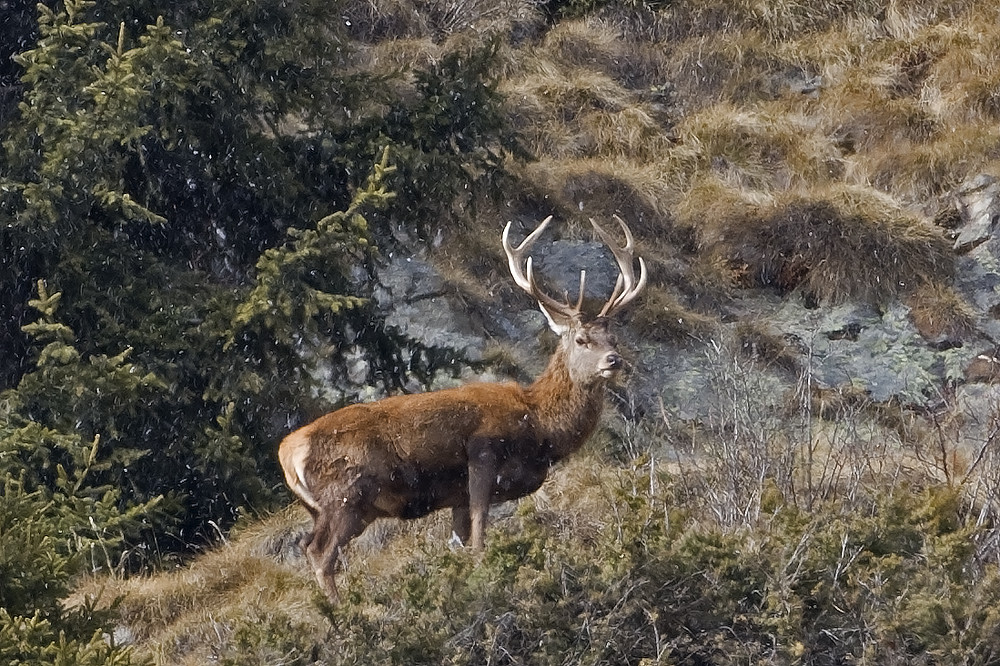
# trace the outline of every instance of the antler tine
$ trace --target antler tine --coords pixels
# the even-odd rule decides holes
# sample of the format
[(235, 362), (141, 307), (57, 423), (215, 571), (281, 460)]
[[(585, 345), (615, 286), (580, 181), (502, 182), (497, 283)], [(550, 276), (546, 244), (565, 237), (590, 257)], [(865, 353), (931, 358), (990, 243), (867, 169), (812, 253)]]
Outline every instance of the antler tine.
[[(547, 226), (552, 218), (550, 214), (516, 248), (512, 246), (509, 240), (509, 234), (513, 222), (508, 222), (502, 234), (502, 244), (508, 259), (508, 266), (515, 282), (520, 288), (536, 299), (550, 320), (554, 317), (572, 319), (580, 315), (579, 303), (575, 309), (567, 303), (562, 303), (541, 291), (534, 278), (532, 267), (532, 259), (529, 255), (525, 261), (523, 257)], [(583, 279), (581, 275), (581, 289)]]
[(534, 231), (524, 238), (520, 244), (515, 248), (509, 243), (509, 235), (513, 222), (509, 221), (505, 227), (502, 236), (502, 245), (508, 259), (508, 266), (516, 284), (524, 290), (531, 293), (531, 285), (522, 268), (524, 254), (533, 244), (545, 229), (552, 219), (551, 215), (543, 220)]
[(533, 270), (532, 258), (530, 257), (526, 260), (528, 288), (525, 290), (533, 297), (534, 297), (551, 321), (556, 317), (572, 319), (579, 315), (579, 309), (575, 310), (566, 303), (563, 303), (546, 294), (538, 287), (534, 277)]
[(577, 302), (575, 306), (575, 310), (579, 313), (582, 309), (583, 301), (584, 299), (585, 291), (586, 269), (580, 271), (580, 280), (578, 296)]
[(612, 294), (608, 300), (608, 302), (602, 310), (601, 316), (606, 316), (606, 311), (610, 304), (614, 303), (622, 293), (624, 286), (624, 280), (623, 276), (620, 272), (617, 278)]
[(634, 299), (646, 287), (647, 277), (646, 267), (643, 258), (638, 258), (640, 273), (637, 281), (634, 272), (634, 241), (630, 230), (627, 225), (618, 215), (613, 215), (623, 230), (626, 240), (625, 245), (620, 247), (600, 225), (592, 219), (590, 221), (599, 235), (612, 252), (618, 264), (620, 273), (611, 297), (601, 311), (599, 316), (610, 317)]

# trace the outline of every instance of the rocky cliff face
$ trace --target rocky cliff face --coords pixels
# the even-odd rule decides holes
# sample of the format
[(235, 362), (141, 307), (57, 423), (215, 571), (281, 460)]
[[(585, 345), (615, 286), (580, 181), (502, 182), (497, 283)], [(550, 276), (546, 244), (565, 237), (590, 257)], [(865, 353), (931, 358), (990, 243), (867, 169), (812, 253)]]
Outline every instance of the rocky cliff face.
[[(872, 407), (890, 405), (917, 419), (935, 419), (949, 413), (949, 423), (959, 423), (964, 447), (974, 450), (991, 436), (992, 413), (1000, 398), (1000, 356), (996, 342), (1000, 337), (1000, 239), (995, 228), (1000, 217), (1000, 182), (983, 175), (965, 184), (953, 195), (955, 269), (951, 299), (910, 299), (877, 306), (865, 303), (815, 304), (794, 293), (785, 296), (754, 290), (743, 291), (729, 316), (721, 318), (710, 333), (680, 344), (652, 343), (637, 338), (625, 325), (621, 337), (634, 366), (617, 399), (620, 414), (634, 423), (719, 424), (737, 391), (743, 393), (759, 419), (785, 419), (791, 410), (805, 416), (822, 416), (826, 405), (861, 401)], [(426, 250), (406, 257), (397, 253), (382, 269), (376, 300), (389, 326), (421, 348), (435, 350), (443, 362), (430, 382), (431, 389), (475, 379), (502, 379), (491, 368), (491, 349), (506, 348), (526, 379), (544, 365), (545, 320), (525, 297), (516, 299), (518, 306), (492, 306), (487, 313), (472, 313), (449, 290)], [(607, 250), (597, 243), (558, 241), (538, 250), (538, 272), (546, 277), (554, 293), (575, 293), (580, 268), (587, 267), (587, 301), (601, 302), (614, 283), (615, 265)], [(620, 417), (610, 425), (627, 430)], [(363, 372), (353, 379), (363, 384)]]

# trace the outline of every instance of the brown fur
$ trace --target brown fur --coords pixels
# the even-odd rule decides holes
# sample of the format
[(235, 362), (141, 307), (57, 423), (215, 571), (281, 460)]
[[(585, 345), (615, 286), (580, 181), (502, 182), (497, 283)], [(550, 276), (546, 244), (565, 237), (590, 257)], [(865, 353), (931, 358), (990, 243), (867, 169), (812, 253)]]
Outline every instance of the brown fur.
[[(377, 517), (418, 518), (440, 508), (453, 508), (454, 533), (477, 549), (482, 547), (488, 505), (522, 497), (535, 491), (545, 479), (550, 466), (577, 450), (595, 430), (603, 404), (605, 383), (621, 364), (605, 319), (588, 324), (577, 323), (563, 337), (545, 372), (531, 385), (478, 383), (436, 392), (392, 397), (373, 403), (353, 405), (324, 416), (287, 436), (278, 451), (289, 485), (315, 517), (314, 531), (302, 541), (320, 582), (331, 598), (336, 598), (333, 578), (341, 548)], [(296, 454), (302, 460), (296, 469)]]
[(489, 505), (529, 495), (543, 483), (551, 465), (578, 450), (596, 428), (603, 403), (605, 383), (617, 375), (623, 364), (607, 318), (633, 300), (646, 284), (645, 263), (639, 258), (640, 276), (634, 275), (632, 235), (623, 221), (618, 219), (627, 240), (623, 247), (615, 246), (607, 232), (592, 220), (594, 228), (611, 249), (622, 272), (613, 294), (597, 318), (586, 322), (580, 310), (584, 292), (584, 274), (576, 307), (557, 301), (539, 290), (525, 254), (551, 220), (549, 216), (517, 248), (509, 244), (510, 223), (504, 231), (502, 241), (515, 283), (534, 297), (561, 340), (546, 369), (532, 385), (473, 383), (459, 388), (423, 394), (391, 397), (377, 402), (350, 406), (326, 415), (285, 437), (279, 448), (279, 459), (289, 486), (312, 514), (315, 528), (301, 541), (319, 582), (331, 600), (337, 599), (334, 577), (342, 548), (378, 517), (417, 518), (442, 508), (452, 508), (454, 534), (477, 550), (483, 547)]

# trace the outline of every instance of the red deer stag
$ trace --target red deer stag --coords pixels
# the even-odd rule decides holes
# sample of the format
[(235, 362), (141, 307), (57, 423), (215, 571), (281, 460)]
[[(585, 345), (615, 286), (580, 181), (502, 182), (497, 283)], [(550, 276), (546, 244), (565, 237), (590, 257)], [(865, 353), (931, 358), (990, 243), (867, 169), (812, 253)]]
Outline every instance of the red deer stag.
[(636, 298), (646, 284), (646, 266), (639, 257), (639, 277), (635, 277), (633, 237), (625, 223), (617, 216), (627, 241), (622, 248), (592, 219), (593, 227), (612, 251), (621, 270), (612, 294), (596, 318), (582, 313), (585, 273), (581, 271), (580, 294), (575, 305), (563, 303), (542, 292), (532, 273), (532, 259), (523, 257), (551, 221), (550, 215), (516, 248), (509, 243), (510, 222), (503, 232), (502, 242), (515, 283), (535, 299), (561, 341), (542, 375), (527, 388), (513, 383), (473, 383), (449, 390), (385, 398), (376, 402), (349, 406), (328, 414), (288, 435), (280, 444), (279, 457), (288, 485), (314, 517), (314, 528), (301, 542), (322, 589), (333, 602), (337, 599), (334, 577), (342, 548), (378, 517), (417, 518), (441, 508), (452, 507), (454, 534), (477, 550), (482, 548), (489, 505), (526, 496), (540, 487), (551, 465), (579, 449), (595, 429), (603, 403), (605, 385), (623, 366), (608, 319)]

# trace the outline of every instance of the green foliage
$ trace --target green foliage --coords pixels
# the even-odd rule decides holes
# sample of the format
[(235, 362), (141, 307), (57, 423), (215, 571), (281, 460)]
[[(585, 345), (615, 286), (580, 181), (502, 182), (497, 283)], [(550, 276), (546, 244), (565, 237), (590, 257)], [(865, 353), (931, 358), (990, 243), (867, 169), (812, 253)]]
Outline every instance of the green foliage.
[[(394, 164), (399, 168), (390, 185), (397, 196), (389, 216), (424, 233), (450, 222), (472, 220), (478, 202), (500, 193), (502, 187), (513, 182), (505, 166), (507, 155), (526, 156), (518, 137), (504, 111), (504, 99), (497, 89), (497, 66), (501, 42), (495, 38), (484, 44), (458, 48), (445, 54), (426, 68), (412, 71), (413, 95), (395, 93), (380, 99), (377, 108), (367, 104), (367, 112), (360, 122), (332, 129), (337, 141), (343, 144), (354, 162), (375, 159), (386, 143), (392, 147)], [(362, 93), (369, 97), (373, 92), (366, 87)], [(389, 80), (404, 76), (400, 73)]]
[[(333, 294), (316, 285), (318, 276), (322, 274), (325, 258), (333, 256), (354, 258), (353, 266), (363, 264), (369, 259), (370, 246), (368, 238), (367, 222), (360, 212), (364, 208), (382, 209), (395, 195), (385, 189), (384, 180), (396, 170), (388, 164), (390, 150), (386, 148), (364, 188), (357, 191), (348, 209), (328, 216), (318, 221), (315, 228), (303, 230), (291, 228), (287, 231), (294, 240), (290, 244), (267, 250), (258, 261), (256, 285), (244, 302), (237, 307), (233, 321), (234, 329), (239, 330), (255, 322), (276, 339), (287, 339), (297, 335), (317, 335), (316, 317), (324, 314), (337, 315), (343, 310), (359, 307), (364, 301), (356, 297)], [(345, 269), (349, 266), (342, 264), (339, 278), (343, 284), (351, 280)]]
[[(145, 93), (160, 79), (181, 85), (184, 81), (170, 76), (172, 68), (183, 71), (186, 58), (181, 45), (161, 23), (150, 27), (139, 48), (124, 50), (124, 26), (121, 26), (116, 47), (94, 38), (101, 25), (73, 20), (94, 3), (67, 2), (65, 15), (59, 15), (39, 4), (41, 37), (36, 48), (17, 57), (25, 72), (23, 79), (29, 91), (20, 106), (22, 126), (33, 135), (33, 150), (26, 155), (28, 164), (19, 165), (26, 179), (4, 183), (23, 203), (16, 218), (21, 226), (28, 226), (48, 237), (69, 231), (62, 228), (97, 205), (107, 214), (130, 220), (157, 223), (166, 221), (122, 189), (128, 154), (152, 128), (144, 123), (146, 105), (157, 102)], [(5, 147), (12, 152), (19, 144), (9, 139)]]
[(133, 660), (131, 652), (108, 644), (99, 631), (87, 638), (71, 639), (63, 632), (57, 631), (49, 621), (37, 615), (28, 618), (12, 617), (0, 607), (0, 660), (12, 666), (124, 666), (141, 662)]
[(127, 351), (114, 357), (82, 355), (75, 346), (74, 332), (55, 318), (60, 294), (49, 294), (40, 281), (38, 298), (30, 303), (40, 314), (38, 321), (25, 327), (41, 348), (35, 370), (25, 375), (17, 387), (0, 393), (0, 470), (4, 479), (0, 497), (0, 655), (12, 664), (129, 664), (128, 653), (107, 644), (98, 628), (109, 616), (86, 607), (67, 611), (61, 605), (72, 577), (86, 569), (114, 568), (126, 540), (144, 529), (158, 502), (124, 502), (119, 490), (107, 482), (136, 456), (120, 438), (115, 423), (134, 410), (145, 393), (164, 388), (157, 378), (126, 361)]
[(256, 620), (254, 624), (241, 625), (236, 628), (232, 641), (232, 651), (223, 655), (219, 661), (222, 666), (246, 666), (251, 663), (261, 665), (281, 663), (290, 666), (304, 666), (317, 663), (318, 651), (311, 643), (314, 632), (313, 628), (304, 623), (293, 620), (284, 612), (278, 610)]
[(523, 503), (518, 516), (493, 532), (482, 557), (427, 541), (390, 575), (378, 574), (363, 566), (348, 569), (338, 606), (322, 605), (332, 627), (324, 637), (282, 612), (271, 627), (243, 624), (234, 629), (240, 644), (228, 646), (229, 663), (264, 663), (281, 655), (295, 663), (473, 664), (478, 663), (598, 664), (708, 663), (715, 664), (776, 663), (829, 664), (856, 663), (990, 664), (1000, 652), (999, 569), (977, 555), (976, 540), (992, 533), (963, 523), (964, 506), (954, 490), (896, 488), (894, 493), (861, 501), (850, 510), (837, 502), (806, 513), (776, 496), (768, 497), (773, 512), (758, 524), (726, 527), (703, 520), (703, 498), (677, 496), (670, 478), (638, 469), (619, 473), (600, 513), (609, 517), (598, 530), (567, 528), (564, 519)]
[[(109, 502), (93, 502), (88, 496), (92, 490), (81, 486), (73, 495), (47, 489), (27, 491), (24, 483), (8, 478), (0, 491), (0, 578), (0, 662), (13, 665), (112, 666), (133, 663), (130, 651), (110, 644), (105, 640), (103, 627), (111, 622), (112, 613), (98, 612), (89, 606), (71, 610), (64, 610), (60, 604), (72, 578), (97, 548), (103, 557), (111, 557), (119, 542), (122, 528), (137, 521), (145, 508), (121, 513)], [(0, 440), (0, 456), (8, 452), (9, 437)], [(78, 482), (84, 480), (85, 471), (74, 470), (72, 474)]]
[[(4, 168), (0, 173), (0, 346), (11, 351), (11, 361), (0, 368), (0, 386), (15, 386), (29, 371), (31, 344), (20, 329), (30, 318), (26, 303), (37, 279), (62, 292), (60, 319), (75, 332), (75, 353), (55, 346), (45, 356), (78, 353), (123, 382), (122, 367), (135, 367), (135, 378), (156, 377), (133, 402), (114, 402), (103, 389), (68, 397), (85, 430), (102, 433), (101, 451), (117, 464), (93, 471), (138, 501), (166, 494), (178, 516), (168, 548), (200, 543), (246, 510), (269, 506), (281, 485), (274, 454), (276, 440), (294, 425), (331, 407), (318, 396), (335, 394), (319, 382), (345, 368), (345, 351), (365, 354), (372, 380), (395, 385), (420, 354), (405, 354), (367, 303), (373, 287), (374, 230), (401, 223), (412, 228), (458, 209), (471, 210), (470, 187), (497, 182), (505, 147), (514, 145), (489, 71), (497, 55), (497, 43), (447, 54), (400, 88), (398, 78), (345, 73), (347, 54), (338, 5), (318, 1), (245, 3), (71, 2), (39, 9), (38, 42), (17, 56), (25, 85), (17, 117), (1, 128)], [(73, 380), (55, 369), (32, 375), (38, 408), (55, 417)], [(385, 146), (393, 146), (391, 168)]]
[[(317, 404), (317, 363), (337, 369), (345, 340), (372, 355), (371, 365), (388, 379), (398, 374), (395, 345), (372, 312), (360, 308), (371, 288), (368, 265), (375, 251), (364, 214), (391, 199), (381, 180), (393, 171), (384, 158), (346, 213), (324, 214), (346, 199), (347, 178), (310, 124), (337, 93), (335, 61), (343, 56), (330, 20), (336, 8), (320, 3), (225, 3), (209, 6), (193, 3), (99, 3), (71, 0), (58, 10), (39, 7), (39, 42), (17, 57), (24, 71), (24, 94), (17, 119), (2, 128), (4, 170), (0, 174), (0, 249), (1, 320), (16, 326), (0, 330), (0, 345), (13, 353), (0, 375), (5, 386), (19, 385), (23, 410), (100, 436), (102, 463), (90, 472), (138, 502), (166, 494), (177, 519), (171, 539), (159, 539), (160, 547), (177, 548), (212, 538), (246, 508), (266, 506), (278, 485), (273, 443), (290, 425), (328, 406)], [(61, 291), (60, 321), (26, 324), (28, 292), (37, 279)], [(29, 372), (29, 335), (38, 338), (44, 372)], [(25, 440), (36, 461), (51, 455), (37, 433)], [(50, 481), (60, 460), (29, 472)]]

